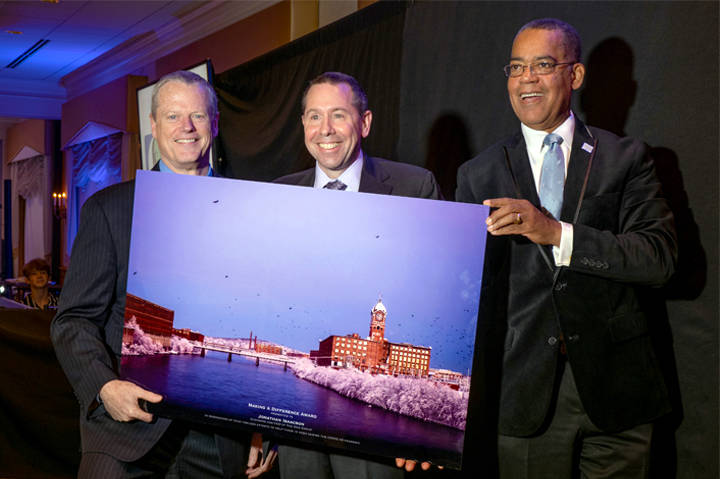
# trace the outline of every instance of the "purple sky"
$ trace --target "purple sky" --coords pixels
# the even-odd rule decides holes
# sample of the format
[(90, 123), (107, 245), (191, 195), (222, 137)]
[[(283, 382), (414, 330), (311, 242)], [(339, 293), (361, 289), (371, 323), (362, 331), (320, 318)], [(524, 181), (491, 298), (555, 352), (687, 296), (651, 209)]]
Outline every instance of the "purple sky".
[(190, 328), (212, 337), (247, 338), (251, 330), (258, 338), (307, 352), (318, 347), (318, 341), (330, 335), (369, 334), (370, 312), (381, 293), (388, 312), (385, 335), (388, 340), (432, 347), (431, 367), (466, 372), (470, 369), (483, 260), (487, 206), (324, 190), (227, 179), (194, 177), (138, 171), (127, 291), (175, 311), (175, 328)]

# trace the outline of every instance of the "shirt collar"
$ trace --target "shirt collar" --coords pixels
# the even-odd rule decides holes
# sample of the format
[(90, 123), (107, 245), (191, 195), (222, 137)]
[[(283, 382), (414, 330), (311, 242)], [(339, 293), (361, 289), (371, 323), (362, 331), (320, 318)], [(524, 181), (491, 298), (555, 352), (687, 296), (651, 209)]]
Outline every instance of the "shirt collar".
[[(159, 163), (159, 168), (160, 172), (171, 173), (175, 173), (165, 164), (164, 160), (161, 159)], [(214, 176), (212, 166), (210, 166), (208, 170), (208, 172), (207, 176), (211, 177)]]
[[(361, 178), (364, 158), (364, 154), (361, 150), (357, 158), (337, 179), (344, 183), (347, 187), (346, 191), (358, 192)], [(315, 169), (315, 181), (313, 187), (316, 188), (322, 188), (329, 182), (334, 180), (329, 178), (316, 162)]]
[[(535, 130), (521, 123), (521, 130), (526, 142), (527, 149), (535, 154), (540, 154), (544, 146), (543, 142), (548, 133), (539, 130)], [(560, 135), (563, 139), (563, 144), (569, 152), (572, 148), (572, 142), (575, 124), (575, 119), (571, 110), (569, 117), (557, 128), (552, 133)]]

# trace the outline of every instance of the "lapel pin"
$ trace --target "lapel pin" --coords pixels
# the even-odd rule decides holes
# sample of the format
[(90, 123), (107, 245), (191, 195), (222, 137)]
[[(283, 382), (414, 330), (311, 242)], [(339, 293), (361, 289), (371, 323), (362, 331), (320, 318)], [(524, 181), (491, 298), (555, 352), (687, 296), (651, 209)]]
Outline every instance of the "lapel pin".
[(592, 152), (594, 148), (594, 147), (588, 144), (589, 143), (584, 143), (581, 148), (589, 153), (593, 153)]

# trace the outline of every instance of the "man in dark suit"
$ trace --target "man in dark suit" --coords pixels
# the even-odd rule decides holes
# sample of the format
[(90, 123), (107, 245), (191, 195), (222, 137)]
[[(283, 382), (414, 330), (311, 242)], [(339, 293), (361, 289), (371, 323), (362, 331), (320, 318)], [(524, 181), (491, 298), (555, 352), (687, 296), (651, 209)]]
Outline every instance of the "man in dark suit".
[[(220, 430), (152, 416), (142, 405), (147, 402), (158, 403), (163, 398), (130, 382), (119, 379), (135, 181), (131, 181), (106, 188), (89, 198), (83, 207), (79, 231), (75, 241), (57, 315), (53, 321), (51, 333), (57, 356), (73, 387), (81, 408), (81, 454), (80, 478), (171, 477), (206, 477), (231, 478), (244, 476), (250, 440), (249, 434)], [(217, 131), (218, 113), (215, 93), (206, 81), (194, 73), (179, 71), (159, 79), (153, 92), (151, 120), (153, 136), (157, 142), (162, 160), (152, 169), (180, 174), (214, 176), (209, 159), (209, 150)], [(261, 472), (260, 468), (251, 468), (251, 477)]]
[(351, 76), (336, 72), (326, 72), (313, 80), (303, 94), (302, 103), (305, 144), (309, 152), (316, 160), (316, 167), (298, 173), (290, 174), (274, 181), (277, 183), (399, 196), (435, 199), (443, 198), (432, 173), (420, 167), (367, 156), (361, 150), (361, 140), (369, 135), (373, 114), (368, 108), (367, 96), (358, 82)]
[[(361, 139), (369, 135), (372, 118), (365, 92), (355, 78), (339, 72), (326, 72), (310, 82), (302, 97), (302, 118), (306, 148), (317, 161), (314, 168), (280, 178), (274, 181), (279, 183), (319, 188), (421, 198), (442, 199), (441, 192), (433, 174), (423, 168), (367, 156), (361, 150)], [(288, 444), (280, 444), (278, 452), (280, 474), (283, 479), (307, 478), (320, 479), (386, 479), (403, 477), (404, 472), (391, 461), (302, 447)]]
[(644, 143), (584, 125), (570, 110), (571, 93), (582, 85), (585, 72), (581, 59), (579, 34), (569, 25), (556, 19), (541, 19), (525, 25), (515, 37), (510, 64), (505, 68), (511, 105), (521, 122), (521, 131), (493, 146), (462, 166), (458, 174), (457, 201), (488, 204), (493, 210), (487, 222), (490, 235), (487, 247), (480, 321), (490, 325), (487, 337), (498, 339), (503, 351), (499, 406), (498, 441), (500, 477), (511, 478), (629, 477), (647, 477), (652, 421), (671, 411), (668, 391), (654, 350), (657, 329), (646, 303), (648, 288), (662, 286), (674, 272), (677, 250), (672, 215), (661, 195), (652, 160)]

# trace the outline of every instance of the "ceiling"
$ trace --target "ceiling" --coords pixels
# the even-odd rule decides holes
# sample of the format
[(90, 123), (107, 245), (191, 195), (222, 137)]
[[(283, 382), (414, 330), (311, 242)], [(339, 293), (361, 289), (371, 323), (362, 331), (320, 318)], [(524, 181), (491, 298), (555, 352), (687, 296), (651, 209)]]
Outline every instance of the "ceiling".
[[(280, 0), (192, 0), (61, 0), (56, 3), (46, 0), (0, 1), (0, 117), (60, 119), (60, 106), (67, 100), (138, 69), (159, 58), (273, 5)], [(12, 62), (22, 60), (23, 55), (30, 55), (18, 64)]]

